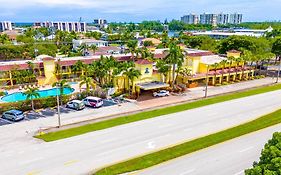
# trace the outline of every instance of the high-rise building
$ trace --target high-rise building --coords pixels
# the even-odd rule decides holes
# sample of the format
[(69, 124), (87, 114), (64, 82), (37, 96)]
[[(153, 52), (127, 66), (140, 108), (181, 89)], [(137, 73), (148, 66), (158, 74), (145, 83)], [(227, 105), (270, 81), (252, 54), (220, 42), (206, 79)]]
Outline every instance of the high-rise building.
[(221, 13), (217, 15), (217, 24), (219, 24), (224, 25), (229, 23), (229, 14), (225, 14)]
[(3, 21), (1, 22), (0, 20), (0, 32), (2, 32), (8, 30), (12, 30), (12, 23), (9, 21)]
[(69, 32), (73, 31), (78, 32), (86, 32), (86, 23), (84, 22), (50, 22), (46, 21), (48, 22), (38, 22), (34, 23), (34, 26), (37, 27), (41, 27), (54, 28), (56, 30), (66, 31)]
[(230, 16), (229, 23), (232, 24), (239, 24), (243, 21), (242, 20), (243, 15), (238, 13), (233, 13), (235, 14), (230, 14)]
[(201, 14), (200, 17), (200, 24), (207, 24), (215, 26), (217, 25), (217, 16), (216, 14), (212, 14), (204, 13), (205, 14)]
[(199, 20), (198, 15), (194, 14), (188, 14), (190, 15), (186, 15), (182, 17), (181, 16), (181, 21), (187, 24), (198, 24)]
[(103, 25), (107, 24), (107, 20), (103, 19), (94, 19), (94, 24), (99, 25)]

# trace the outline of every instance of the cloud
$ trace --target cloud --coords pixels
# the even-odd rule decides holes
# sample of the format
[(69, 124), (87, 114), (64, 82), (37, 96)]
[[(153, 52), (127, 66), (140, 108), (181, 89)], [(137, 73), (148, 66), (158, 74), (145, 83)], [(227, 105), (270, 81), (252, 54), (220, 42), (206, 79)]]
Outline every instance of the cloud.
[(178, 19), (183, 15), (193, 12), (199, 14), (205, 12), (215, 13), (226, 12), (224, 13), (240, 12), (244, 14), (244, 19), (255, 21), (256, 20), (260, 20), (281, 19), (281, 15), (279, 12), (279, 8), (278, 4), (281, 4), (281, 0), (211, 0), (133, 0), (0, 0), (0, 20), (8, 19), (21, 21), (22, 20), (42, 20), (46, 19), (51, 20), (63, 19), (68, 20), (76, 19), (81, 16), (86, 19), (90, 19), (94, 17), (99, 17), (106, 18), (112, 21), (126, 20), (127, 21), (137, 21), (153, 19), (160, 19), (162, 20), (166, 18), (170, 19), (174, 18)]

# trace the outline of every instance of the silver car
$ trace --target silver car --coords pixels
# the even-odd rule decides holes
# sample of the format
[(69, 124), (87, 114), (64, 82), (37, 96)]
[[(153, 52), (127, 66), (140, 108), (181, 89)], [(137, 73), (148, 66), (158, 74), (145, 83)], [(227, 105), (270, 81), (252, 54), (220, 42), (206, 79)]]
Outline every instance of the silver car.
[(2, 114), (2, 118), (13, 121), (19, 121), (24, 119), (25, 117), (24, 113), (22, 111), (18, 110), (10, 110), (8, 111), (7, 111)]

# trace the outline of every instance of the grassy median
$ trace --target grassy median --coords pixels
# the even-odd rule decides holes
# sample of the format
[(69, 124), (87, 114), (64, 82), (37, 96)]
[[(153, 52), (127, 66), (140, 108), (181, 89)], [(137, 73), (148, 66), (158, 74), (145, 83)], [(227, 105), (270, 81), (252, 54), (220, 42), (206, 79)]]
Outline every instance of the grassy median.
[(121, 174), (126, 172), (130, 172), (147, 168), (161, 163), (170, 160), (193, 152), (228, 140), (244, 135), (258, 130), (281, 123), (281, 110), (277, 111), (247, 123), (216, 133), (206, 136), (178, 145), (156, 152), (139, 157), (104, 168), (93, 174), (96, 175), (110, 175)]
[(95, 123), (72, 128), (64, 130), (49, 133), (42, 135), (34, 137), (41, 139), (48, 142), (66, 138), (83, 134), (90, 132), (104, 129), (109, 128), (120, 125), (138, 121), (156, 117), (164, 115), (183, 111), (201, 107), (213, 104), (227, 101), (231, 100), (259, 94), (277, 90), (281, 89), (281, 83), (276, 85), (268, 86), (240, 92), (235, 92), (231, 94), (223, 95), (191, 102), (174, 106), (158, 109), (153, 110), (125, 116)]

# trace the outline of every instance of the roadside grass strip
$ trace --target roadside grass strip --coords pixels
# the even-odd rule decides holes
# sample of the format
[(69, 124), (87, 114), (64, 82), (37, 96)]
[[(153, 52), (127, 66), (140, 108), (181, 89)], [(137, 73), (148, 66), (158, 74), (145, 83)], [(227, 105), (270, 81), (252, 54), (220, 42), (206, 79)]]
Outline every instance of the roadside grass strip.
[(202, 149), (236, 138), (246, 134), (266, 128), (277, 124), (281, 123), (281, 110), (277, 110), (277, 111), (254, 120), (228, 129), (193, 140), (174, 146), (152, 153), (139, 157), (138, 157), (119, 163), (103, 168), (94, 173), (94, 175), (113, 175), (140, 170), (159, 164), (166, 161), (171, 160)]
[(94, 123), (68, 129), (57, 131), (35, 136), (35, 137), (43, 140), (47, 142), (58, 140), (75, 136), (99, 130), (101, 130), (125, 124), (143, 120), (160, 116), (174, 113), (188, 110), (205, 106), (213, 104), (227, 101), (236, 99), (250, 96), (264, 93), (281, 89), (281, 84), (275, 84), (277, 85), (268, 86), (244, 91), (236, 92), (230, 94), (213, 97), (205, 99), (198, 100), (193, 102), (186, 102), (188, 103), (172, 106), (138, 113), (121, 117), (116, 118)]

